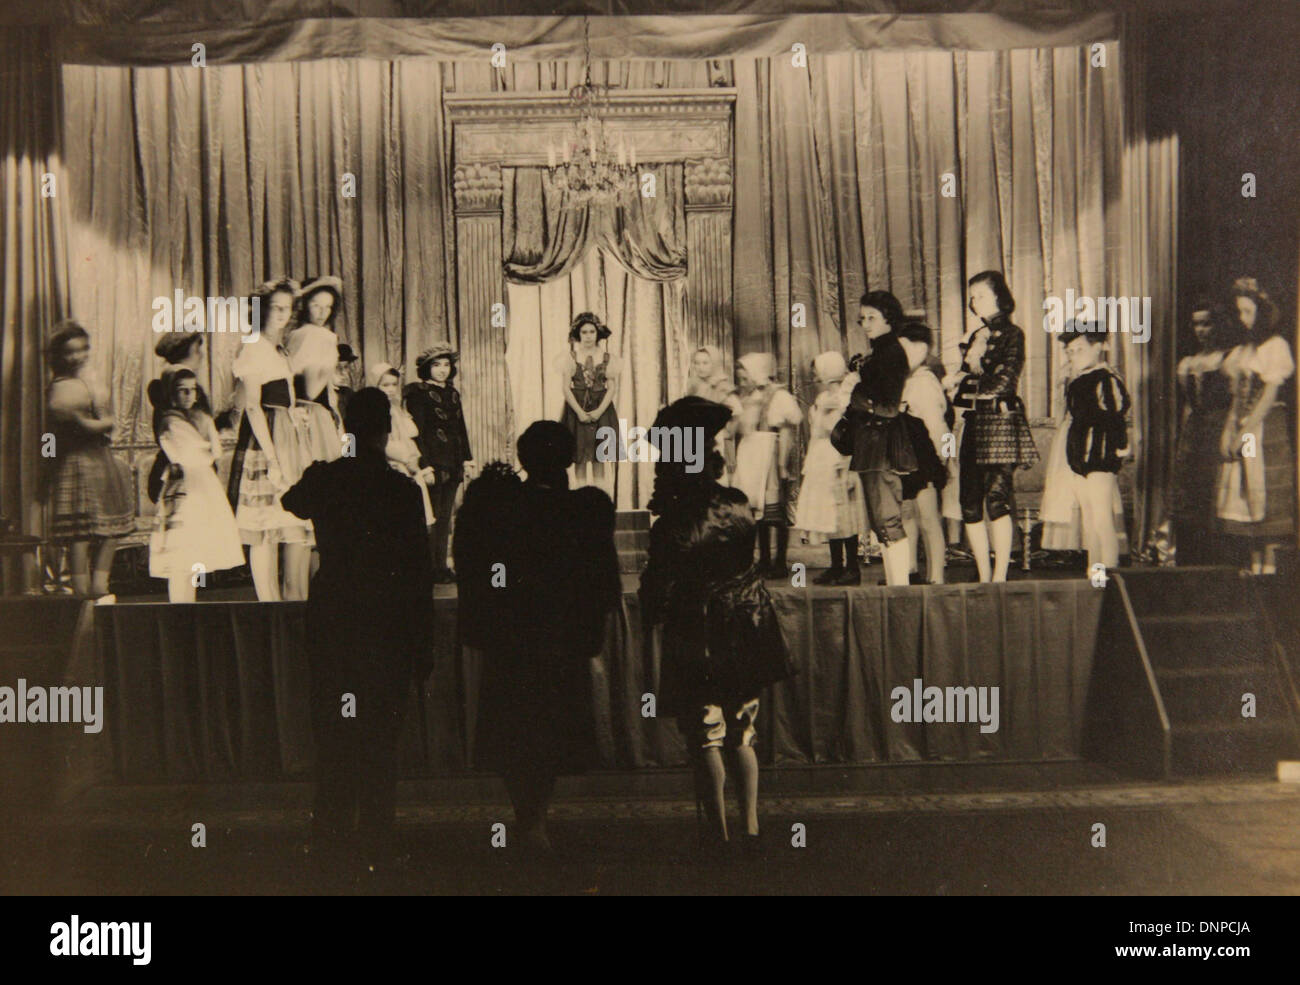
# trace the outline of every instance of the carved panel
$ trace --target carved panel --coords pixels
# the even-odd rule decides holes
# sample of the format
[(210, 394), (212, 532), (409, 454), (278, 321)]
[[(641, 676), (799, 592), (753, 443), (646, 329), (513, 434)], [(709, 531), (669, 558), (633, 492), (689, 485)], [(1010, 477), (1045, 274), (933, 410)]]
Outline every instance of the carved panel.
[(501, 211), (502, 191), (501, 173), (499, 164), (476, 163), (472, 164), (457, 164), (454, 170), (453, 185), (457, 214), (465, 214), (484, 212), (497, 212)]
[(730, 206), (733, 180), (730, 158), (706, 158), (702, 160), (687, 160), (685, 166), (685, 187), (687, 208), (726, 208)]

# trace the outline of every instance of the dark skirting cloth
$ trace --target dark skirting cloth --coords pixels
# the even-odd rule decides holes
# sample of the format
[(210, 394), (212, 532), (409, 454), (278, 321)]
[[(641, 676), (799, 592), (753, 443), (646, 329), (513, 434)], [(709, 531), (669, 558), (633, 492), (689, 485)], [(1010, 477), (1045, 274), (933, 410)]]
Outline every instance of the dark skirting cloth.
[(1198, 525), (1208, 524), (1213, 520), (1215, 509), (1215, 497), (1222, 460), (1219, 454), (1219, 445), (1227, 414), (1227, 405), (1210, 410), (1192, 410), (1178, 436), (1171, 494), (1171, 512), (1175, 518)]

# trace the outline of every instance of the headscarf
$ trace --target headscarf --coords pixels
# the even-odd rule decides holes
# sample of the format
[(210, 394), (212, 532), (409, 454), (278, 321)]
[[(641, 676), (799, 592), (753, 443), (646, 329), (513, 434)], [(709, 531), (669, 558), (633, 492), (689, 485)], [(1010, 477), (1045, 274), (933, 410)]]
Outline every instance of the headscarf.
[(754, 382), (756, 386), (764, 386), (774, 382), (776, 369), (774, 357), (768, 353), (752, 352), (741, 357), (738, 361)]
[[(691, 353), (691, 360), (687, 367), (687, 395), (704, 396), (700, 391), (704, 390), (725, 395), (735, 391), (734, 383), (725, 370), (724, 358), (720, 349), (711, 345), (698, 346)], [(703, 351), (709, 356), (712, 367), (710, 374), (706, 379), (695, 375), (693, 364), (694, 354)]]

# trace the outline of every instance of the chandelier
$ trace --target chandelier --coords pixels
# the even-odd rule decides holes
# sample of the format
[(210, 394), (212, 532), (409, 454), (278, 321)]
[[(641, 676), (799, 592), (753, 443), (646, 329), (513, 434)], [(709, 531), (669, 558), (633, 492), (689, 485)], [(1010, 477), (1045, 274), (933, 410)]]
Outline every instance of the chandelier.
[(606, 131), (602, 110), (608, 107), (608, 97), (611, 86), (594, 84), (591, 79), (590, 61), (589, 22), (584, 18), (584, 80), (569, 91), (570, 104), (578, 113), (578, 122), (562, 139), (559, 147), (547, 140), (547, 170), (557, 186), (564, 191), (567, 203), (572, 205), (601, 204), (617, 204), (635, 192), (636, 184), (636, 151), (621, 134), (613, 141)]

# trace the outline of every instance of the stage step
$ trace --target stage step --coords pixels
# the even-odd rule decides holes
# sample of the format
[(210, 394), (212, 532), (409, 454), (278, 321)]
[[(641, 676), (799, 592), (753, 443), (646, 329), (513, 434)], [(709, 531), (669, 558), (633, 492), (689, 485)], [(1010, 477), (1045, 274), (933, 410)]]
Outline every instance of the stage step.
[(1260, 614), (1242, 613), (1191, 613), (1176, 615), (1139, 616), (1139, 623), (1155, 668), (1201, 667), (1210, 665), (1228, 667), (1257, 661), (1262, 648), (1267, 647), (1266, 632)]
[(648, 510), (619, 510), (616, 515), (616, 530), (641, 530), (648, 531), (651, 524), (651, 516)]
[(644, 569), (647, 559), (651, 516), (648, 510), (624, 510), (617, 513), (616, 518), (615, 540), (619, 555), (620, 572), (627, 574), (638, 574)]
[(1296, 759), (1294, 736), (1290, 726), (1279, 722), (1270, 723), (1257, 720), (1245, 720), (1231, 725), (1217, 723), (1173, 726), (1171, 730), (1171, 756), (1174, 775), (1198, 775), (1254, 773), (1273, 774), (1279, 759)]
[[(1214, 774), (1249, 771), (1272, 772), (1277, 760), (1300, 756), (1300, 712), (1259, 594), (1251, 578), (1228, 568), (1176, 568), (1124, 571), (1123, 582), (1169, 723), (1169, 770), (1176, 775)], [(1242, 717), (1244, 694), (1254, 695), (1254, 717)]]
[(1242, 613), (1259, 614), (1252, 592), (1251, 579), (1230, 568), (1214, 567), (1201, 568), (1125, 569), (1123, 573), (1126, 588), (1135, 613), (1141, 617), (1167, 615), (1226, 613)]

